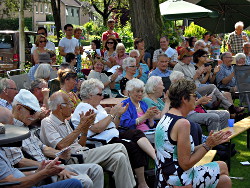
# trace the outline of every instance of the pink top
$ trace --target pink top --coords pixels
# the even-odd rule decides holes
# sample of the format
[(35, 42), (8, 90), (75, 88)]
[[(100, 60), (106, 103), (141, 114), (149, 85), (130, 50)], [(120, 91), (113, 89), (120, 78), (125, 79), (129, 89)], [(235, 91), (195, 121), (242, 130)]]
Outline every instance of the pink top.
[[(146, 124), (145, 122), (147, 121), (145, 119), (144, 121), (137, 125), (136, 128), (137, 129), (141, 130), (142, 131), (146, 131), (150, 129)], [(144, 112), (139, 112), (137, 113), (138, 117), (138, 118), (144, 115)]]

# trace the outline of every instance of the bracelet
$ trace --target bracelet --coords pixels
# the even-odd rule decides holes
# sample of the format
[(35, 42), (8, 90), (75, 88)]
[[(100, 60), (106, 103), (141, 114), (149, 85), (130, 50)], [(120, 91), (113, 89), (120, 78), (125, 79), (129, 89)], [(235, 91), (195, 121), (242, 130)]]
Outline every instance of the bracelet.
[(115, 117), (111, 114), (109, 114), (113, 120)]
[(203, 143), (202, 146), (206, 149), (207, 153), (210, 149), (211, 151), (211, 147), (209, 147), (206, 143)]

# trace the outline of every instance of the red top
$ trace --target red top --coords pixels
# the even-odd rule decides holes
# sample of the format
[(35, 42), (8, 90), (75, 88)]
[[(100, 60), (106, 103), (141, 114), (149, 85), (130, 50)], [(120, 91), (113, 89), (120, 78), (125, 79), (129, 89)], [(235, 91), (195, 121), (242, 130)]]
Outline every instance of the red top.
[(102, 41), (105, 41), (109, 38), (108, 37), (112, 36), (116, 38), (117, 39), (119, 39), (119, 34), (113, 31), (111, 34), (109, 31), (105, 31), (107, 32), (103, 32), (102, 37)]

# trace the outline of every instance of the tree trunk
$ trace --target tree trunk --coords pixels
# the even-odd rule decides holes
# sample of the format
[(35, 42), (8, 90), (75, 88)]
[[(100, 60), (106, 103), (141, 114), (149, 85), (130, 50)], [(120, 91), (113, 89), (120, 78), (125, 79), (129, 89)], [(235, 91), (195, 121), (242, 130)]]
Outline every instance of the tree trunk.
[(129, 0), (130, 12), (132, 25), (132, 29), (134, 37), (140, 37), (144, 39), (146, 48), (153, 47), (156, 49), (159, 48), (159, 39), (162, 33), (162, 23), (159, 6), (159, 0)]
[(51, 0), (51, 5), (54, 19), (56, 28), (57, 37), (58, 43), (61, 37), (60, 32), (62, 29), (61, 24), (60, 9), (60, 0)]
[(19, 59), (20, 65), (18, 66), (22, 69), (26, 68), (25, 67), (25, 41), (24, 24), (24, 0), (20, 0), (19, 18)]

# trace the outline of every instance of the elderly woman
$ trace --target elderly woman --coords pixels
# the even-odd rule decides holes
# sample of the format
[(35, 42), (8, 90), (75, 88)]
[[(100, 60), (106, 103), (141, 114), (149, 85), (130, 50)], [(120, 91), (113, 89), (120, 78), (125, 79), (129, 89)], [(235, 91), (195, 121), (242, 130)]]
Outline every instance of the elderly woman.
[(155, 136), (156, 144), (156, 152), (157, 158), (156, 162), (157, 166), (156, 176), (157, 180), (157, 187), (178, 186), (201, 187), (232, 187), (231, 180), (230, 180), (227, 167), (223, 161), (213, 162), (203, 165), (195, 167), (194, 165), (212, 148), (217, 145), (228, 141), (231, 134), (231, 131), (223, 132), (220, 131), (216, 133), (210, 132), (209, 136), (206, 141), (206, 142), (201, 145), (194, 147), (192, 136), (190, 134), (190, 122), (185, 118), (189, 112), (195, 108), (196, 94), (195, 95), (196, 85), (191, 81), (182, 79), (172, 84), (169, 89), (169, 97), (172, 108), (161, 119), (156, 128)]
[(117, 65), (118, 65), (122, 66), (123, 60), (127, 57), (129, 56), (125, 53), (125, 48), (124, 44), (120, 43), (118, 43), (116, 47), (116, 56), (114, 57)]
[(246, 64), (246, 55), (243, 53), (238, 53), (235, 55), (236, 65), (241, 66)]
[(148, 108), (147, 104), (144, 102), (142, 100), (144, 92), (144, 83), (140, 80), (135, 78), (127, 82), (126, 87), (127, 92), (128, 90), (128, 94), (129, 98), (123, 101), (122, 101), (124, 105), (129, 104), (129, 106), (126, 112), (121, 116), (120, 125), (127, 128), (132, 129), (138, 129), (143, 131), (147, 131), (148, 130), (154, 126), (154, 119), (155, 117), (159, 112), (156, 107), (154, 107)]
[(36, 64), (40, 63), (39, 58), (39, 54), (44, 53), (48, 53), (48, 50), (45, 48), (47, 41), (46, 37), (43, 35), (38, 35), (36, 38), (35, 44), (37, 48), (38, 49), (35, 49), (33, 53), (33, 57), (35, 64)]
[(81, 86), (80, 94), (82, 101), (77, 107), (74, 112), (71, 119), (74, 126), (78, 125), (80, 121), (80, 115), (83, 111), (85, 113), (89, 110), (93, 110), (96, 115), (94, 124), (90, 126), (88, 133), (88, 137), (106, 140), (108, 144), (117, 143), (122, 143), (126, 148), (128, 152), (131, 164), (133, 168), (138, 179), (138, 188), (148, 188), (144, 176), (144, 167), (147, 163), (146, 156), (147, 153), (151, 158), (155, 159), (155, 152), (152, 146), (142, 132), (138, 130), (130, 130), (123, 132), (118, 132), (117, 128), (120, 122), (121, 115), (125, 112), (129, 105), (122, 106), (122, 104), (119, 104), (112, 108), (111, 109), (109, 115), (105, 110), (100, 104), (100, 102), (103, 98), (102, 93), (104, 86), (99, 80), (95, 79), (90, 79), (83, 82)]
[(94, 70), (91, 70), (91, 71), (88, 76), (88, 79), (95, 78), (101, 81), (103, 84), (104, 85), (103, 94), (107, 94), (111, 97), (112, 96), (111, 89), (115, 88), (114, 87), (114, 82), (116, 79), (118, 75), (117, 70), (115, 73), (108, 77), (105, 73), (102, 73), (104, 66), (100, 59), (95, 59), (94, 62)]
[(63, 70), (59, 69), (58, 72), (58, 77), (60, 82), (61, 88), (59, 91), (67, 94), (69, 98), (72, 103), (73, 107), (74, 110), (76, 107), (80, 102), (80, 100), (76, 94), (72, 91), (76, 85), (77, 83), (77, 73), (76, 73), (70, 69), (65, 69)]
[(123, 77), (120, 81), (120, 85), (121, 93), (125, 95), (126, 97), (128, 94), (126, 90), (125, 91), (126, 86), (126, 83), (130, 80), (134, 78), (134, 74), (136, 73), (137, 68), (136, 63), (136, 59), (131, 57), (128, 57), (124, 59), (123, 62), (122, 67), (124, 71), (125, 69), (126, 73), (125, 77)]
[(168, 111), (170, 106), (169, 107), (170, 102), (168, 98), (168, 94), (166, 92), (166, 94), (164, 93), (164, 102), (161, 98), (159, 98), (163, 96), (164, 85), (163, 84), (162, 78), (158, 76), (151, 76), (148, 80), (145, 86), (145, 89), (146, 95), (143, 99), (142, 101), (143, 101), (147, 104), (149, 108), (152, 107), (156, 106), (157, 108), (160, 112), (156, 117), (158, 119), (159, 119)]
[(49, 79), (50, 81), (50, 79), (52, 68), (50, 64), (40, 64), (36, 70), (34, 75), (35, 79), (43, 79), (47, 81), (47, 83)]

